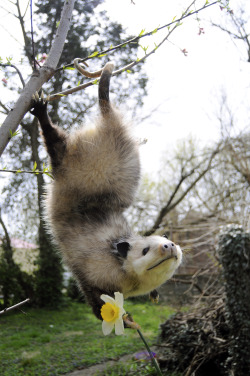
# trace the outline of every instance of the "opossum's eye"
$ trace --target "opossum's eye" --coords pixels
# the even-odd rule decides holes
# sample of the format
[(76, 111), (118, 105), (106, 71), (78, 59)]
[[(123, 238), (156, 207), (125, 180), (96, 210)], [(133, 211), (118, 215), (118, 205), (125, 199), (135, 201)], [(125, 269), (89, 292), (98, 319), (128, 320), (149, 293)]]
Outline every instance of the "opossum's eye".
[(150, 248), (151, 247), (146, 247), (148, 248), (144, 248), (142, 252), (143, 256), (145, 256), (148, 252)]
[(122, 242), (118, 243), (116, 247), (117, 247), (117, 250), (121, 257), (122, 256), (124, 258), (128, 257), (127, 256), (127, 254), (130, 249), (130, 244), (127, 242)]

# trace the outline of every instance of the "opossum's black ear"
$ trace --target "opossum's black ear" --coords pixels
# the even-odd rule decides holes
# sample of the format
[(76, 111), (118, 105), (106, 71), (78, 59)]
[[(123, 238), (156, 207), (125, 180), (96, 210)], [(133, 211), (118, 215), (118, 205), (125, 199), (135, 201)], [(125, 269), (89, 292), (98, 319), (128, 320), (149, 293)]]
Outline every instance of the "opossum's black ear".
[(118, 253), (124, 258), (128, 257), (127, 256), (127, 254), (130, 249), (130, 244), (127, 242), (121, 242), (116, 245)]

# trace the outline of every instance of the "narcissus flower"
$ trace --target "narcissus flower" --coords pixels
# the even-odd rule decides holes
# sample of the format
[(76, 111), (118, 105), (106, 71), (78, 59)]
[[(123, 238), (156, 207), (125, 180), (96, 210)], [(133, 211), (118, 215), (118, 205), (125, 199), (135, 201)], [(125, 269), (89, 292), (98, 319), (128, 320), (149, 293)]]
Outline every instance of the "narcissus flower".
[(115, 295), (115, 299), (107, 295), (102, 294), (100, 297), (105, 303), (102, 307), (101, 310), (101, 315), (103, 319), (102, 325), (103, 335), (107, 335), (111, 333), (114, 327), (115, 327), (115, 333), (116, 335), (120, 335), (124, 333), (124, 329), (123, 316), (126, 313), (123, 307), (123, 301), (124, 303), (123, 295), (122, 293), (116, 292), (113, 294)]

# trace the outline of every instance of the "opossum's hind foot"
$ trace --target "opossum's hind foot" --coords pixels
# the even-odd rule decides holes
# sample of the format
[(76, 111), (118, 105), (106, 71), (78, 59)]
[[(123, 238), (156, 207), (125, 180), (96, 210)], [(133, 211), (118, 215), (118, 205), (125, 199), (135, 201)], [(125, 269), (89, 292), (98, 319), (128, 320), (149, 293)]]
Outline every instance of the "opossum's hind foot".
[(30, 112), (39, 119), (45, 114), (47, 113), (47, 105), (49, 98), (50, 97), (45, 98), (44, 95), (43, 90), (41, 93), (41, 96), (39, 96), (38, 92), (32, 95), (32, 98)]
[(40, 123), (43, 132), (43, 136), (45, 141), (46, 147), (51, 159), (52, 169), (53, 167), (53, 173), (55, 173), (57, 168), (59, 167), (63, 158), (65, 152), (67, 139), (67, 134), (61, 129), (52, 123), (47, 111), (47, 105), (49, 97), (45, 98), (42, 91), (40, 98), (37, 92), (32, 96), (31, 108), (30, 113), (37, 117)]
[(150, 299), (153, 303), (158, 304), (159, 300), (159, 295), (157, 291), (158, 290), (155, 290), (151, 291), (149, 295)]

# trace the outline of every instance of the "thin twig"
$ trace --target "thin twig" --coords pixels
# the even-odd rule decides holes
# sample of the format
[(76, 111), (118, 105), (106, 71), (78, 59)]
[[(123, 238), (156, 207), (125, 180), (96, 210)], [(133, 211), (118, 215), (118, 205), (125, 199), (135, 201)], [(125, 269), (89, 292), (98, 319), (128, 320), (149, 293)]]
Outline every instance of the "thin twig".
[(0, 63), (0, 66), (7, 67), (11, 67), (15, 69), (18, 74), (23, 86), (23, 88), (25, 87), (25, 83), (21, 73), (18, 68), (14, 65), (9, 63), (6, 64)]
[(34, 41), (33, 23), (33, 17), (32, 4), (32, 0), (30, 0), (30, 12), (31, 28), (31, 34), (32, 48), (32, 52), (33, 66), (35, 72), (36, 69), (35, 52)]
[(37, 170), (33, 171), (17, 170), (10, 170), (4, 169), (0, 169), (0, 172), (5, 172), (14, 173), (18, 174), (16, 173), (22, 173), (37, 174), (45, 174), (51, 176), (49, 171), (41, 171)]
[(0, 315), (10, 311), (14, 309), (18, 308), (23, 305), (30, 301), (30, 300), (28, 297), (27, 299), (10, 307), (3, 309), (5, 310), (0, 311)]

